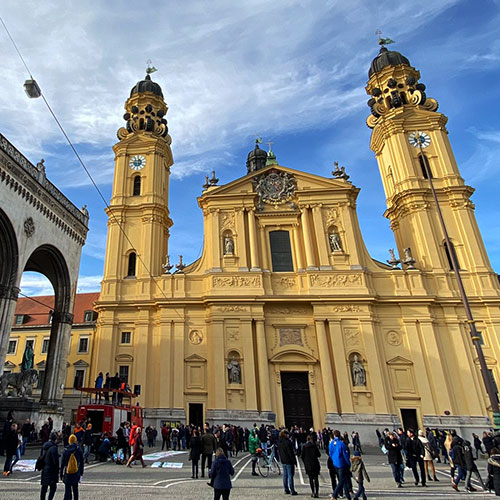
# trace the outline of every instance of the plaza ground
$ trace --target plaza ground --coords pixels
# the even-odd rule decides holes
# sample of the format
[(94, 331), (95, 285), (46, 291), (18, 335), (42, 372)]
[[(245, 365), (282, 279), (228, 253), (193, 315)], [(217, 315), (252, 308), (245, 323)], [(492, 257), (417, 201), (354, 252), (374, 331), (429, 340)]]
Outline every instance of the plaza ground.
[[(159, 499), (208, 500), (213, 498), (213, 491), (206, 483), (208, 478), (191, 479), (191, 464), (188, 460), (188, 452), (162, 459), (163, 461), (182, 463), (182, 469), (158, 468), (151, 468), (152, 460), (146, 461), (148, 467), (143, 469), (139, 464), (131, 469), (110, 462), (104, 463), (92, 462), (86, 469), (80, 489), (80, 499), (120, 500), (138, 498), (142, 500)], [(468, 496), (479, 499), (494, 498), (493, 494), (480, 492), (469, 494), (460, 484), (461, 493), (454, 492), (450, 486), (449, 469), (445, 465), (437, 464), (439, 482), (429, 482), (427, 488), (415, 487), (411, 471), (405, 471), (406, 482), (403, 489), (398, 489), (393, 481), (390, 467), (386, 464), (385, 457), (378, 450), (372, 449), (363, 457), (372, 482), (366, 484), (368, 498), (387, 499), (456, 499)], [(249, 453), (240, 453), (237, 458), (231, 458), (235, 469), (231, 499), (238, 500), (276, 500), (280, 498), (290, 498), (283, 491), (281, 476), (252, 477)], [(36, 472), (16, 472), (8, 478), (0, 478), (0, 500), (39, 500), (40, 474)], [(320, 480), (320, 498), (330, 498), (331, 488), (326, 462), (326, 454), (322, 452), (321, 462), (322, 468)], [(300, 496), (311, 498), (308, 480), (301, 463), (295, 475), (296, 488)], [(482, 478), (486, 479), (486, 460), (480, 458), (478, 465)], [(24, 458), (35, 459), (38, 454), (38, 449), (29, 449)], [(59, 483), (55, 499), (63, 499), (64, 484)], [(157, 448), (150, 449), (146, 447), (145, 454), (161, 451)]]

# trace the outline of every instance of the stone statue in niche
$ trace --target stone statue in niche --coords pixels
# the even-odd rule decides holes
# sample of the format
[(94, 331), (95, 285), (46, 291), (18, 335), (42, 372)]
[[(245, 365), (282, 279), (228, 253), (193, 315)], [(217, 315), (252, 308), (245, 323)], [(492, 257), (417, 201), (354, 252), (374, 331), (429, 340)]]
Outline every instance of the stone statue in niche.
[(352, 370), (353, 384), (355, 386), (366, 386), (366, 373), (365, 369), (362, 364), (359, 360), (358, 355), (354, 355), (354, 357), (351, 370)]
[(329, 234), (329, 238), (330, 248), (332, 252), (341, 252), (342, 250), (341, 242), (339, 234), (334, 231)]
[(233, 255), (234, 253), (234, 243), (233, 239), (229, 236), (226, 236), (224, 240), (224, 255)]
[(241, 368), (239, 363), (238, 360), (237, 361), (233, 355), (227, 366), (229, 383), (241, 384)]

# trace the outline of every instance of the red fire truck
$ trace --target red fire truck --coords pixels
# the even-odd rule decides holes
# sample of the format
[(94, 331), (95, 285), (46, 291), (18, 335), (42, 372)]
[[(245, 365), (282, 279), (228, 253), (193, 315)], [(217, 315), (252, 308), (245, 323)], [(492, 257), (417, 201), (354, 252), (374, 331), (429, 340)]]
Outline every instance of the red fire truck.
[[(143, 428), (143, 409), (138, 405), (132, 405), (132, 398), (136, 398), (136, 394), (119, 389), (115, 389), (81, 388), (82, 394), (77, 415), (77, 422), (82, 422), (88, 419), (91, 423), (93, 433), (104, 432), (114, 435), (120, 424), (125, 421), (130, 422), (131, 426), (136, 425)], [(116, 393), (116, 402), (112, 402), (112, 393)], [(105, 393), (107, 393), (109, 401), (105, 401)], [(84, 394), (86, 394), (86, 402), (82, 400)]]

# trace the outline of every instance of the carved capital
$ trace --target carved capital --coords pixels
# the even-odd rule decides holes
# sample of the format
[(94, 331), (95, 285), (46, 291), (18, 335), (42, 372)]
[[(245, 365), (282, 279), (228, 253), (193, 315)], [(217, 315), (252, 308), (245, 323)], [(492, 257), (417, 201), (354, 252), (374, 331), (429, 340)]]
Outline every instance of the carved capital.
[(17, 300), (19, 295), (20, 289), (17, 287), (4, 285), (0, 285), (0, 299)]

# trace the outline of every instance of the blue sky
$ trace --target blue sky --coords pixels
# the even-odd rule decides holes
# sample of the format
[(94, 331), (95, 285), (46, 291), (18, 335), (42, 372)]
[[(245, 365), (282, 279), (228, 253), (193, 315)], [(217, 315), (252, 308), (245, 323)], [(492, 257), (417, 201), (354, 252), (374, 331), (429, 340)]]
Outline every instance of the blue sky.
[[(354, 184), (361, 188), (358, 203), (359, 222), (371, 256), (384, 261), (395, 240), (384, 217), (385, 199), (374, 155), (369, 148), (370, 131), (364, 123), (369, 111), (364, 88), (370, 63), (378, 51), (376, 29), (398, 42), (390, 47), (403, 53), (421, 73), (428, 95), (438, 100), (442, 112), (449, 117), (450, 138), (463, 178), (477, 190), (473, 197), (479, 224), (494, 269), (500, 272), (500, 251), (497, 160), (500, 150), (498, 82), (500, 77), (500, 4), (498, 0), (465, 1), (443, 0), (414, 3), (351, 1), (286, 0), (233, 2), (228, 0), (169, 2), (142, 1), (141, 6), (126, 1), (39, 1), (3, 0), (0, 11), (33, 74), (103, 192), (109, 201), (114, 167), (112, 146), (116, 141), (116, 130), (123, 125), (123, 106), (131, 87), (143, 77), (147, 58), (160, 70), (152, 76), (162, 87), (169, 109), (168, 116), (174, 159), (170, 189), (170, 211), (174, 221), (169, 246), (173, 261), (181, 253), (188, 263), (200, 256), (203, 237), (202, 215), (196, 201), (205, 177), (214, 168), (222, 184), (246, 174), (245, 161), (256, 134), (273, 141), (273, 148), (281, 165), (329, 177), (334, 160), (345, 166)], [(82, 256), (79, 291), (97, 291), (102, 274), (106, 236), (104, 207), (41, 100), (28, 100), (22, 86), (27, 75), (5, 33), (0, 30), (3, 73), (0, 82), (0, 131), (35, 163), (43, 156), (49, 177), (78, 207), (87, 204), (90, 212), (90, 231)], [(52, 293), (45, 280), (34, 274), (23, 279), (22, 293)]]

